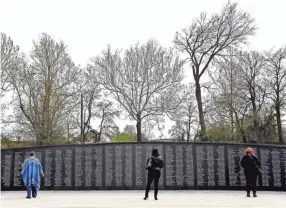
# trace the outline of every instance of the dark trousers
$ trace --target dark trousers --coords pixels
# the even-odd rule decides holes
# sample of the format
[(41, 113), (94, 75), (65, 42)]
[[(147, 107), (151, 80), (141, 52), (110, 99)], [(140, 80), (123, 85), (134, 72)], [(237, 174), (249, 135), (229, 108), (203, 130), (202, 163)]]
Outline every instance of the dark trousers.
[(160, 170), (149, 170), (148, 173), (148, 175), (146, 189), (145, 196), (148, 196), (150, 189), (151, 185), (154, 179), (154, 185), (155, 189), (154, 196), (157, 196), (158, 192), (158, 189), (159, 179), (161, 175), (161, 174)]
[(248, 194), (252, 189), (253, 193), (257, 192), (256, 191), (256, 188), (257, 174), (255, 173), (245, 173), (246, 181), (246, 189)]
[(31, 185), (31, 187), (27, 187), (27, 197), (29, 197), (30, 198), (32, 194), (32, 197), (36, 197), (37, 195), (37, 191), (35, 186)]

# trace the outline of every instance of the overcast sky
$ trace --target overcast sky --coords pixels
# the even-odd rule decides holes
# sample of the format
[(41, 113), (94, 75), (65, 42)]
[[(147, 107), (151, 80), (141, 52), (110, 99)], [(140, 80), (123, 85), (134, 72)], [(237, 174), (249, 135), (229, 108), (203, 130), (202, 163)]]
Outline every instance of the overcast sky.
[[(109, 44), (114, 48), (126, 48), (138, 41), (142, 43), (146, 42), (149, 38), (155, 38), (165, 47), (172, 46), (172, 42), (175, 32), (189, 25), (194, 17), (196, 17), (203, 11), (209, 13), (218, 12), (227, 1), (225, 0), (171, 0), (173, 1), (162, 0), (73, 0), (0, 0), (0, 31), (4, 32), (14, 40), (15, 44), (19, 45), (22, 52), (30, 52), (32, 45), (32, 39), (37, 38), (40, 33), (45, 32), (49, 34), (54, 38), (58, 40), (62, 39), (68, 46), (68, 50), (76, 64), (84, 65), (88, 62), (89, 58), (98, 55)], [(259, 28), (255, 37), (250, 38), (249, 49), (260, 50), (264, 50), (274, 47), (279, 47), (286, 44), (286, 0), (239, 0), (239, 8), (250, 13), (254, 17)], [(121, 121), (119, 125), (122, 129), (126, 123)]]

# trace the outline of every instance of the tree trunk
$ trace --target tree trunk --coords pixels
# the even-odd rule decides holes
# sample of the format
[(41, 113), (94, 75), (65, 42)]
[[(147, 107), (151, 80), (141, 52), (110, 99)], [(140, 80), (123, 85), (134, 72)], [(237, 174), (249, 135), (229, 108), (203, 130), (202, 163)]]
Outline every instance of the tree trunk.
[(282, 130), (282, 125), (281, 118), (280, 107), (276, 105), (276, 115), (277, 125), (278, 133), (279, 143), (282, 144), (284, 143), (283, 139)]
[(101, 134), (96, 134), (97, 139), (97, 143), (99, 143), (101, 140)]
[(81, 105), (81, 120), (80, 124), (81, 126), (80, 131), (81, 129), (80, 133), (81, 137), (81, 142), (83, 145), (84, 141), (84, 135), (83, 122), (84, 122), (83, 119), (83, 96), (81, 93), (81, 103), (80, 101)]
[(231, 140), (234, 141), (235, 141), (234, 130), (234, 122), (233, 109), (231, 105), (230, 117), (231, 115)]
[(141, 120), (140, 116), (137, 116), (137, 122), (136, 126), (137, 130), (137, 142), (142, 142), (142, 138), (141, 125)]
[(103, 109), (101, 122), (100, 125), (100, 130), (98, 136), (98, 143), (100, 141), (102, 133), (104, 120), (105, 120), (105, 109)]
[(238, 128), (242, 137), (242, 141), (243, 143), (247, 143), (247, 140), (244, 129), (243, 128), (243, 119), (240, 125), (240, 121), (238, 117), (237, 112), (234, 112), (235, 117), (236, 121), (237, 128)]
[(97, 135), (97, 139), (98, 143), (102, 140), (101, 139), (102, 132), (101, 132)]
[(188, 131), (187, 136), (187, 140), (189, 143), (190, 139), (190, 133)]
[(253, 124), (255, 136), (255, 141), (259, 142), (260, 140), (260, 136), (258, 123), (258, 119), (257, 112), (256, 108), (254, 108), (253, 117)]
[(184, 141), (184, 137), (185, 133), (184, 131), (183, 133), (180, 140), (183, 141)]
[(69, 122), (67, 125), (67, 139), (69, 143), (70, 133)]
[(234, 141), (235, 140), (234, 133), (234, 122), (233, 107), (233, 74), (232, 59), (232, 52), (231, 54), (231, 61), (230, 74), (231, 72), (230, 77), (230, 109), (231, 125), (231, 137), (233, 138), (230, 138)]
[(94, 143), (99, 143), (99, 138), (98, 140), (99, 134), (96, 132), (94, 136)]
[(191, 123), (190, 118), (188, 122), (188, 126), (187, 129), (188, 127), (187, 131), (188, 129), (187, 134), (187, 140), (189, 143), (190, 139), (190, 131)]
[(196, 81), (196, 98), (198, 107), (199, 115), (199, 120), (201, 128), (201, 133), (200, 131), (201, 136), (204, 136), (206, 132), (206, 127), (205, 122), (203, 109), (202, 102), (201, 89), (199, 81), (199, 79), (194, 80)]
[(247, 139), (245, 133), (243, 129), (240, 129), (242, 135), (242, 139), (243, 143), (247, 143)]

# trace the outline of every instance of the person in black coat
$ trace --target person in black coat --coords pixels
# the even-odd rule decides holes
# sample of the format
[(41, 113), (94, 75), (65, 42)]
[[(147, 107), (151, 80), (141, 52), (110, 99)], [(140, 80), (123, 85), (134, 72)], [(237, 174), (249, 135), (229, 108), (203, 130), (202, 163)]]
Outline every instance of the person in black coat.
[(244, 168), (244, 172), (246, 180), (247, 197), (250, 197), (250, 192), (252, 188), (254, 198), (255, 197), (257, 197), (256, 190), (256, 185), (257, 177), (260, 173), (261, 164), (257, 157), (254, 155), (254, 151), (252, 148), (248, 147), (245, 151), (246, 154), (243, 156), (240, 163), (243, 168)]
[(148, 171), (147, 183), (146, 188), (144, 200), (148, 199), (148, 195), (150, 190), (151, 185), (154, 179), (154, 184), (155, 188), (154, 195), (155, 200), (158, 200), (157, 196), (158, 192), (158, 189), (159, 179), (161, 175), (161, 167), (162, 169), (164, 165), (162, 157), (159, 154), (158, 149), (153, 149), (152, 151), (152, 155), (147, 161), (147, 166), (146, 168)]

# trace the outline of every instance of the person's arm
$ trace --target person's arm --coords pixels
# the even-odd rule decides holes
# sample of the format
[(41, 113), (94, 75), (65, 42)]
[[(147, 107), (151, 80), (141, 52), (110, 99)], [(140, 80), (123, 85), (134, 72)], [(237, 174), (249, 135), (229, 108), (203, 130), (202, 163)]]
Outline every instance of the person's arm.
[(148, 158), (146, 164), (147, 167), (150, 159), (151, 158)]
[(39, 163), (40, 174), (44, 177), (44, 173), (40, 162)]
[(161, 168), (165, 167), (164, 166), (164, 162), (162, 158), (161, 158), (160, 162), (161, 160)]
[(23, 175), (25, 171), (27, 162), (27, 158), (23, 163), (22, 166), (21, 175)]
[(255, 156), (253, 157), (257, 165), (261, 168), (261, 163), (257, 157), (258, 156)]
[(148, 158), (146, 164), (146, 170), (152, 166), (150, 165), (149, 167), (150, 158)]
[(241, 167), (245, 168), (245, 156), (243, 156), (240, 162)]

